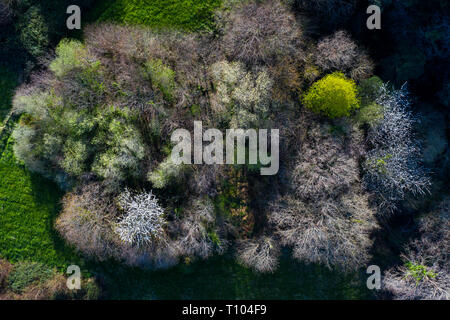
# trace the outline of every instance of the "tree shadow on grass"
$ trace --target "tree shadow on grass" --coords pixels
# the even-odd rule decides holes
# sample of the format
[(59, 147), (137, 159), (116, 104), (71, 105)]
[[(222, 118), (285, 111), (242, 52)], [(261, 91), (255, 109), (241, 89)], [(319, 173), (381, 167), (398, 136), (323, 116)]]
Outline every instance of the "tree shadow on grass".
[(373, 299), (372, 292), (366, 288), (366, 276), (363, 270), (350, 274), (344, 274), (330, 270), (323, 266), (302, 264), (294, 261), (286, 251), (283, 256), (278, 270), (271, 274), (264, 274), (256, 273), (236, 263), (233, 256), (230, 252), (222, 256), (215, 256), (205, 261), (198, 261), (187, 265), (182, 263), (177, 266), (167, 270), (155, 271), (147, 271), (137, 268), (131, 268), (118, 263), (110, 262), (96, 265), (96, 272), (107, 292), (106, 298), (111, 299)]
[(32, 191), (34, 200), (38, 206), (42, 206), (48, 209), (48, 218), (46, 222), (46, 231), (50, 237), (53, 245), (53, 249), (55, 252), (58, 260), (56, 267), (65, 272), (66, 267), (72, 264), (78, 264), (82, 269), (85, 265), (84, 259), (77, 253), (75, 249), (66, 244), (64, 240), (60, 235), (55, 228), (55, 222), (61, 211), (62, 207), (61, 200), (64, 194), (55, 183), (39, 175), (33, 173), (31, 176)]

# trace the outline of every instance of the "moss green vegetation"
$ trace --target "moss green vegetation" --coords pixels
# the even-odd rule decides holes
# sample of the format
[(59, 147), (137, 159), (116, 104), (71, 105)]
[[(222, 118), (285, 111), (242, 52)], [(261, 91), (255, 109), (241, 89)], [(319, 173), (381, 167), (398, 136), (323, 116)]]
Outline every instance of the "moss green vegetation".
[(314, 83), (303, 98), (303, 102), (306, 107), (319, 114), (323, 114), (331, 118), (349, 116), (352, 110), (359, 108), (359, 101), (357, 97), (357, 90), (356, 83), (352, 80), (344, 78), (346, 77), (341, 73), (336, 72), (328, 75)]
[(175, 87), (175, 72), (168, 67), (164, 65), (161, 60), (151, 60), (146, 63), (144, 67), (144, 71), (149, 79), (155, 84), (167, 99), (172, 100)]
[(433, 273), (435, 272), (429, 270), (426, 266), (412, 263), (413, 262), (407, 262), (405, 265), (407, 269), (407, 272), (406, 277), (411, 277), (415, 280), (417, 284), (421, 282), (423, 280), (429, 278), (435, 278), (437, 273)]
[(383, 81), (378, 77), (374, 76), (369, 78), (362, 81), (361, 82), (358, 87), (358, 95), (360, 99), (361, 105), (361, 106), (365, 106), (370, 104), (376, 100), (379, 97), (380, 93), (381, 87), (383, 85)]
[(31, 173), (21, 165), (16, 163), (12, 150), (12, 139), (9, 139), (8, 143), (0, 158), (0, 255), (12, 262), (29, 260), (64, 269), (70, 264), (79, 262), (79, 258), (75, 255), (71, 249), (66, 247), (53, 228), (53, 221), (59, 210), (59, 202), (61, 193), (56, 185), (38, 175)]
[(115, 0), (113, 1), (108, 1), (109, 6), (100, 16), (99, 21), (110, 21), (127, 24), (145, 25), (158, 28), (173, 27), (185, 30), (192, 31), (203, 29), (211, 29), (213, 26), (212, 19), (214, 10), (220, 6), (221, 0)]
[(379, 158), (367, 160), (369, 165), (371, 166), (381, 174), (387, 174), (387, 171), (386, 166), (388, 161), (393, 157), (392, 154), (387, 154), (384, 156)]
[(383, 107), (375, 103), (371, 103), (371, 104), (365, 106), (360, 109), (356, 117), (356, 119), (359, 123), (368, 125), (369, 126), (373, 126), (378, 124), (383, 118)]
[(35, 262), (18, 262), (15, 266), (12, 272), (9, 274), (8, 281), (10, 288), (16, 293), (20, 293), (29, 285), (36, 281), (41, 282), (48, 280), (53, 276), (54, 272), (43, 264)]

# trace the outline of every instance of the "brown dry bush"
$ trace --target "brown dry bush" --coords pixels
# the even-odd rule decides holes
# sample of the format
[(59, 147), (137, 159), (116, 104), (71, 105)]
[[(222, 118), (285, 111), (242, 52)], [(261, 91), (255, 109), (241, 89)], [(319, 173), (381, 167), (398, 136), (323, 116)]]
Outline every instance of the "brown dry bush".
[(7, 283), (7, 279), (9, 274), (12, 269), (12, 264), (10, 264), (7, 260), (1, 259), (0, 260), (0, 292), (2, 292), (6, 287)]
[(256, 271), (266, 273), (275, 271), (279, 265), (280, 248), (277, 242), (270, 237), (264, 236), (257, 239), (242, 240), (238, 242), (237, 259), (240, 263), (247, 267), (252, 268)]
[(220, 238), (214, 239), (210, 236), (213, 231), (218, 237), (220, 233), (216, 228), (215, 223), (214, 204), (208, 199), (195, 199), (188, 204), (186, 216), (182, 218), (177, 222), (176, 231), (177, 237), (176, 246), (181, 256), (190, 257), (190, 258), (199, 257), (204, 259), (212, 255), (215, 249), (217, 252), (222, 253), (225, 249), (227, 244), (226, 240)]
[(348, 137), (341, 134), (333, 134), (333, 130), (341, 130), (329, 125), (313, 125), (308, 128), (305, 136), (302, 142), (291, 178), (291, 186), (297, 197), (303, 200), (315, 200), (332, 197), (340, 194), (350, 189), (351, 186), (357, 184), (359, 180), (358, 161), (358, 157), (362, 151), (363, 147), (359, 130), (353, 129), (352, 136)]
[(221, 47), (230, 61), (239, 60), (251, 66), (262, 63), (271, 65), (280, 56), (290, 55), (295, 56), (298, 52), (300, 47), (299, 42), (301, 35), (301, 31), (297, 23), (293, 14), (282, 4), (276, 0), (259, 3), (245, 2), (232, 8), (228, 14), (225, 14), (219, 19), (224, 26), (223, 31), (223, 38), (220, 39), (221, 43)]
[(315, 62), (324, 72), (342, 71), (355, 80), (361, 80), (370, 77), (373, 73), (374, 66), (366, 53), (360, 49), (345, 31), (339, 31), (330, 36), (319, 41), (315, 54)]
[[(360, 181), (358, 167), (358, 159), (364, 151), (361, 131), (349, 124), (336, 122), (334, 126), (317, 124), (307, 125), (299, 132), (301, 143), (297, 155), (287, 169), (289, 195), (285, 195), (270, 205), (268, 219), (275, 231), (277, 238), (282, 244), (293, 248), (293, 256), (301, 261), (313, 263), (320, 263), (330, 267), (336, 267), (348, 271), (357, 269), (369, 260), (369, 250), (372, 244), (371, 234), (377, 226), (374, 212), (369, 206), (368, 194), (364, 193)], [(305, 116), (301, 122), (305, 124), (310, 117)]]
[(218, 192), (218, 188), (221, 182), (225, 175), (224, 171), (224, 166), (218, 165), (193, 165), (192, 168), (193, 168), (192, 173), (189, 179), (188, 184), (191, 190), (191, 192), (197, 195), (206, 195), (210, 197), (216, 196)]
[(269, 221), (274, 227), (281, 244), (293, 247), (293, 257), (307, 263), (319, 263), (330, 267), (335, 267), (347, 271), (353, 271), (364, 265), (370, 258), (368, 251), (372, 243), (370, 235), (376, 226), (373, 212), (369, 208), (367, 195), (352, 193), (338, 200), (330, 199), (307, 203), (288, 196), (282, 198), (270, 206)]
[[(400, 255), (404, 264), (390, 269), (385, 272), (383, 280), (383, 289), (392, 294), (394, 299), (405, 300), (414, 300), (418, 299), (431, 300), (450, 300), (450, 282), (449, 253), (450, 243), (450, 198), (447, 198), (440, 203), (436, 209), (420, 219), (419, 226), (419, 230), (421, 234), (420, 238), (412, 241), (406, 246), (404, 252)], [(411, 263), (417, 266), (424, 266), (428, 275), (419, 280), (411, 275), (411, 271), (406, 264)]]
[(118, 245), (119, 241), (118, 237), (114, 234), (111, 224), (114, 221), (117, 214), (117, 209), (110, 195), (107, 194), (99, 183), (95, 183), (84, 186), (79, 192), (69, 193), (63, 199), (63, 209), (61, 214), (56, 221), (56, 228), (67, 242), (75, 247), (84, 254), (89, 257), (95, 258), (101, 261), (119, 255)]
[(23, 292), (18, 298), (22, 300), (48, 300), (68, 298), (70, 295), (70, 291), (66, 284), (67, 279), (61, 274), (55, 274), (52, 278), (48, 280), (43, 283), (37, 283), (33, 284), (26, 288)]
[(25, 288), (22, 293), (19, 294), (12, 291), (7, 291), (0, 295), (0, 300), (87, 300), (98, 299), (100, 295), (100, 288), (93, 278), (82, 279), (81, 288), (82, 289), (73, 291), (68, 289), (67, 284), (67, 278), (63, 275), (59, 273), (55, 273), (55, 275), (49, 279), (43, 282), (35, 282)]
[(283, 56), (274, 64), (269, 66), (268, 68), (271, 78), (275, 80), (272, 89), (272, 96), (274, 100), (283, 103), (297, 99), (300, 93), (300, 89), (303, 83), (302, 75), (300, 71), (304, 63), (302, 57), (298, 56)]

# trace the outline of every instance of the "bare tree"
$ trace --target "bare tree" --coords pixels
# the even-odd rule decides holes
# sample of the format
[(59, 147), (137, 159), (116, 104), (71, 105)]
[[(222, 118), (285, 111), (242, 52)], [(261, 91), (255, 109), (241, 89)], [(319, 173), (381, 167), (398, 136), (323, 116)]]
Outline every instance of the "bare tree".
[(103, 187), (97, 183), (93, 183), (84, 186), (77, 192), (67, 194), (63, 199), (63, 209), (61, 214), (56, 221), (56, 228), (64, 239), (70, 244), (87, 256), (91, 258), (95, 258), (101, 261), (112, 257), (116, 257), (120, 256), (119, 238), (114, 233), (111, 224), (114, 220), (117, 213), (116, 207), (111, 196), (104, 192)]
[(208, 198), (197, 198), (189, 202), (186, 209), (186, 215), (182, 218), (175, 222), (175, 232), (177, 239), (175, 243), (180, 255), (182, 256), (206, 258), (212, 255), (215, 251), (222, 254), (227, 246), (227, 241), (221, 237), (221, 233), (216, 224), (213, 202)]
[(286, 9), (284, 5), (276, 0), (261, 3), (245, 2), (232, 8), (229, 14), (225, 14), (222, 18), (224, 24), (223, 35), (221, 46), (228, 57), (230, 61), (239, 60), (250, 65), (261, 63), (271, 64), (280, 55), (294, 55), (299, 48), (298, 43), (301, 33), (300, 29), (297, 24), (294, 15)]
[(359, 174), (357, 165), (358, 155), (352, 148), (352, 141), (346, 141), (344, 137), (331, 134), (332, 126), (324, 125), (311, 125), (308, 129), (305, 137), (298, 153), (294, 169), (290, 178), (291, 182), (291, 186), (297, 197), (306, 200), (315, 200), (332, 197), (346, 191), (359, 180)]
[(370, 234), (376, 227), (373, 211), (369, 208), (367, 195), (354, 193), (344, 196), (338, 201), (330, 199), (307, 203), (288, 196), (281, 198), (270, 206), (269, 221), (274, 227), (282, 245), (293, 246), (293, 256), (301, 261), (309, 263), (319, 263), (329, 267), (334, 267), (347, 271), (356, 270), (367, 262), (370, 258), (369, 249), (372, 244)]
[(339, 31), (330, 36), (319, 41), (315, 54), (315, 62), (320, 68), (326, 72), (339, 71), (346, 73), (349, 76), (356, 80), (361, 80), (370, 77), (373, 72), (374, 66), (365, 52), (358, 48), (356, 44), (345, 31)]

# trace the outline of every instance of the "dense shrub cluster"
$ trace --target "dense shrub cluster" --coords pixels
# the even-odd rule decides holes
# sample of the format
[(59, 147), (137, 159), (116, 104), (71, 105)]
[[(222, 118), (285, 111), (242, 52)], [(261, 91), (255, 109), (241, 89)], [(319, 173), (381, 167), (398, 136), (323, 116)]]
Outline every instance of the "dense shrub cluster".
[[(366, 54), (342, 31), (317, 41), (306, 37), (294, 14), (281, 1), (230, 1), (218, 12), (215, 33), (189, 34), (172, 31), (157, 31), (142, 27), (101, 24), (85, 27), (84, 42), (63, 39), (58, 46), (48, 72), (36, 75), (29, 84), (19, 89), (14, 100), (14, 111), (22, 116), (13, 133), (15, 156), (31, 170), (53, 179), (68, 192), (63, 199), (63, 210), (56, 222), (56, 227), (66, 241), (88, 257), (100, 260), (112, 258), (134, 265), (151, 268), (161, 268), (224, 252), (232, 242), (237, 244), (236, 257), (240, 263), (261, 273), (276, 270), (282, 246), (293, 248), (293, 257), (305, 262), (318, 263), (348, 271), (357, 269), (370, 260), (371, 234), (377, 227), (375, 216), (377, 208), (369, 205), (369, 193), (361, 183), (360, 163), (365, 163), (365, 181), (371, 192), (389, 196), (389, 201), (400, 201), (406, 191), (426, 190), (427, 178), (414, 176), (417, 156), (411, 152), (400, 153), (407, 146), (414, 146), (410, 114), (404, 111), (401, 94), (388, 92), (376, 78), (370, 78), (373, 67)], [(261, 178), (251, 166), (176, 165), (172, 162), (170, 134), (179, 127), (193, 132), (193, 120), (201, 120), (208, 128), (279, 128), (281, 133), (281, 163), (279, 176)], [(374, 158), (389, 163), (393, 151), (400, 158), (393, 167), (386, 165), (387, 175), (372, 166)], [(332, 1), (315, 2), (324, 11), (323, 3), (336, 4)]]

